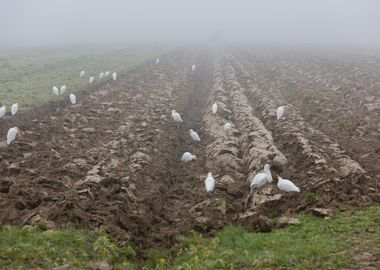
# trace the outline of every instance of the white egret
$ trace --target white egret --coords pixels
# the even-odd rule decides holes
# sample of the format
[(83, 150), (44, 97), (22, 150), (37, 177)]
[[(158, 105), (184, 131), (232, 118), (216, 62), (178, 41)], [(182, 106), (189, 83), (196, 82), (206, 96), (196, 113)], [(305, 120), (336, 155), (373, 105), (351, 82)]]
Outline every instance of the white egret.
[(229, 135), (231, 133), (232, 127), (231, 123), (226, 123), (224, 126), (224, 132), (227, 134), (225, 135)]
[(2, 118), (6, 113), (6, 106), (2, 106), (1, 108), (0, 106), (0, 118)]
[(214, 115), (217, 111), (218, 107), (216, 101), (212, 106), (212, 111)]
[(159, 64), (160, 60), (158, 57), (156, 60), (156, 64)]
[(277, 120), (280, 120), (282, 117), (283, 116), (285, 107), (284, 106), (280, 106), (277, 110)]
[(280, 190), (287, 192), (300, 192), (300, 188), (295, 185), (292, 181), (285, 179), (284, 179), (279, 176), (278, 177), (278, 181), (277, 185)]
[(108, 71), (106, 71), (104, 75), (106, 78), (108, 76), (110, 72)]
[(61, 86), (60, 90), (60, 94), (63, 94), (66, 90), (67, 89), (66, 85), (62, 85), (64, 86)]
[(205, 185), (207, 193), (208, 192), (212, 192), (215, 186), (215, 179), (213, 177), (211, 172), (209, 172), (207, 177), (205, 181)]
[(102, 71), (99, 75), (100, 80), (101, 79), (104, 78), (104, 73)]
[(181, 161), (184, 162), (191, 162), (189, 161), (195, 160), (197, 159), (195, 155), (193, 155), (189, 152), (185, 152), (182, 156)]
[(8, 145), (14, 141), (16, 137), (18, 130), (18, 128), (16, 127), (12, 127), (14, 128), (10, 128), (8, 131), (7, 136), (7, 145)]
[(196, 133), (198, 132), (196, 132), (191, 129), (189, 131), (191, 138), (195, 141), (200, 141), (200, 138), (198, 134)]
[(192, 65), (192, 71), (194, 71), (196, 67), (196, 65)]
[(72, 104), (76, 104), (76, 96), (74, 94), (70, 94), (69, 97), (69, 99)]
[(89, 79), (89, 83), (92, 84), (94, 81), (94, 77), (90, 77)]
[(117, 78), (117, 73), (115, 72), (112, 74), (113, 80), (116, 80)]
[(85, 75), (85, 71), (83, 69), (80, 73), (80, 78), (84, 77)]
[(53, 86), (52, 90), (55, 95), (59, 95), (59, 89), (55, 86)]
[(265, 164), (264, 169), (264, 171), (265, 172), (256, 174), (252, 181), (251, 182), (250, 187), (256, 188), (259, 189), (263, 187), (267, 182), (271, 183), (273, 179), (270, 171), (270, 167), (269, 164)]
[(12, 105), (11, 108), (11, 112), (12, 116), (16, 114), (18, 110), (18, 105), (19, 107), (18, 103), (16, 103)]
[(174, 110), (171, 111), (171, 116), (173, 120), (177, 123), (179, 123), (183, 122), (183, 121), (179, 113), (178, 113)]

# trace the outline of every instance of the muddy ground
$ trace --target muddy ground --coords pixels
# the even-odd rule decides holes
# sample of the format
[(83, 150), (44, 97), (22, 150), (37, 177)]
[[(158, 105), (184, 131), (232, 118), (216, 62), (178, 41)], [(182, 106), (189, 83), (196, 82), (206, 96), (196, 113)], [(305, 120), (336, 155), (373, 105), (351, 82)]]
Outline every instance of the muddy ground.
[[(343, 62), (339, 55), (332, 54), (325, 58), (304, 52), (294, 54), (232, 48), (223, 50), (182, 50), (164, 55), (158, 65), (148, 61), (127, 74), (120, 74), (117, 81), (108, 82), (93, 90), (77, 95), (78, 105), (70, 105), (68, 101), (50, 103), (32, 111), (0, 120), (0, 225), (38, 225), (43, 227), (74, 226), (80, 228), (102, 228), (122, 241), (132, 242), (142, 255), (151, 248), (169, 247), (183, 235), (196, 231), (206, 235), (211, 235), (228, 224), (241, 224), (252, 229), (268, 231), (274, 227), (276, 218), (314, 208), (345, 209), (352, 206), (365, 206), (379, 201), (380, 155), (380, 79), (376, 72), (380, 61), (367, 62), (366, 58), (355, 56)], [(249, 188), (249, 180), (264, 167), (269, 162), (275, 181), (260, 192)], [(292, 180), (301, 188), (300, 194), (284, 194), (277, 189), (277, 175)], [(204, 180), (210, 170), (217, 181), (215, 191), (211, 194), (205, 193)], [(21, 129), (15, 142), (7, 147), (5, 142), (6, 132), (12, 125)], [(185, 164), (180, 162), (181, 155), (187, 150), (197, 156), (197, 161)], [(182, 115), (184, 122), (178, 126), (171, 119), (170, 112), (173, 108)], [(276, 107), (285, 105), (285, 117), (280, 121), (276, 120)], [(190, 127), (199, 133), (202, 142), (194, 143), (189, 135)], [(227, 121), (233, 124), (232, 134), (228, 136), (223, 133), (223, 126)], [(212, 114), (211, 106), (216, 101), (219, 107), (217, 114)], [(198, 65), (195, 71), (190, 70), (193, 64)]]

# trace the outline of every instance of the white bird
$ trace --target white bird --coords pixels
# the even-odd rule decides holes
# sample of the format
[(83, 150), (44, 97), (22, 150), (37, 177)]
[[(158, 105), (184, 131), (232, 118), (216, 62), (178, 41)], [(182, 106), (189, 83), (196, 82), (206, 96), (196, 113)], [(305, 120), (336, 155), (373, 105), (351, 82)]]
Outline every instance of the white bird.
[(216, 101), (212, 106), (212, 111), (214, 115), (217, 111), (218, 107)]
[(55, 86), (53, 86), (52, 90), (55, 95), (59, 95), (59, 89)]
[(200, 141), (200, 138), (198, 134), (196, 133), (198, 132), (196, 132), (191, 129), (189, 131), (191, 138), (195, 141)]
[(160, 60), (158, 57), (156, 60), (156, 64), (159, 64)]
[(263, 187), (267, 182), (271, 183), (273, 179), (270, 171), (270, 167), (269, 164), (265, 164), (264, 167), (264, 171), (265, 172), (256, 174), (252, 181), (251, 182), (250, 187), (256, 188), (259, 189)]
[(102, 71), (99, 75), (99, 77), (101, 80), (104, 76), (104, 73)]
[(19, 107), (18, 103), (16, 103), (12, 105), (11, 108), (11, 112), (12, 116), (16, 114), (18, 110), (18, 105)]
[(231, 123), (226, 123), (224, 126), (224, 132), (227, 134), (225, 135), (229, 135), (231, 133), (232, 127)]
[(196, 65), (192, 65), (192, 71), (194, 71), (196, 67)]
[(177, 123), (183, 122), (183, 121), (179, 113), (178, 113), (174, 110), (171, 111), (171, 116), (173, 120)]
[(211, 172), (209, 172), (207, 177), (205, 181), (205, 185), (207, 193), (208, 192), (212, 192), (215, 186), (215, 179), (213, 177)]
[(80, 78), (84, 77), (85, 75), (85, 71), (83, 69), (80, 73)]
[(74, 94), (70, 94), (69, 97), (70, 101), (72, 104), (76, 104), (76, 96)]
[(108, 76), (110, 72), (108, 71), (106, 71), (104, 75), (106, 78)]
[(117, 73), (115, 72), (112, 74), (113, 80), (116, 80), (117, 78)]
[(89, 83), (92, 84), (94, 81), (94, 77), (90, 77), (89, 79)]
[(189, 161), (195, 160), (197, 159), (195, 155), (193, 155), (189, 152), (185, 152), (182, 156), (181, 161), (184, 162), (191, 162)]
[(64, 86), (61, 86), (60, 90), (60, 94), (63, 94), (66, 90), (67, 89), (66, 85), (62, 85)]
[(6, 106), (2, 106), (1, 108), (0, 106), (0, 118), (2, 118), (6, 113)]
[(277, 110), (277, 120), (280, 120), (282, 117), (283, 116), (285, 107), (284, 106), (280, 106)]
[(278, 181), (277, 185), (280, 190), (287, 192), (300, 192), (300, 188), (295, 185), (292, 181), (285, 179), (284, 179), (279, 176), (278, 177)]
[(13, 142), (16, 137), (18, 130), (18, 128), (16, 127), (12, 127), (14, 128), (10, 128), (8, 131), (7, 136), (7, 145), (8, 145)]

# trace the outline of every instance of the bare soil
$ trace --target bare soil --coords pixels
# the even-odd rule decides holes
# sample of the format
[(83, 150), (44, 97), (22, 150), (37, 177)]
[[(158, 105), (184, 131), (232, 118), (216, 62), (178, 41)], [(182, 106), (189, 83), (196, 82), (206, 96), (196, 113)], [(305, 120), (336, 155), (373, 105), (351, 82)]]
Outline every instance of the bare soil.
[[(380, 110), (376, 109), (380, 96), (373, 88), (380, 86), (379, 77), (369, 77), (367, 65), (352, 58), (358, 75), (353, 75), (345, 69), (335, 70), (333, 58), (325, 61), (308, 55), (286, 59), (269, 54), (230, 49), (218, 51), (203, 51), (181, 50), (162, 56), (159, 65), (147, 62), (127, 74), (120, 74), (119, 79), (100, 86), (94, 91), (84, 92), (77, 97), (78, 104), (74, 106), (65, 101), (51, 103), (26, 113), (0, 120), (0, 137), (5, 138), (8, 127), (17, 126), (20, 130), (16, 141), (9, 146), (0, 140), (0, 225), (37, 225), (48, 228), (63, 226), (106, 230), (121, 241), (127, 241), (135, 245), (142, 256), (151, 248), (171, 247), (181, 236), (197, 231), (209, 236), (229, 224), (242, 224), (251, 229), (270, 231), (275, 223), (271, 219), (314, 208), (345, 209), (352, 206), (365, 206), (379, 201), (380, 157)], [(261, 191), (249, 190), (249, 180), (262, 169), (265, 163), (269, 163), (275, 180)], [(300, 194), (284, 194), (277, 189), (277, 175), (291, 180), (301, 188)], [(206, 194), (203, 182), (210, 170), (217, 180), (215, 192)], [(186, 164), (179, 162), (185, 150), (197, 155), (197, 160)], [(170, 118), (172, 108), (181, 113), (184, 123), (178, 126)], [(276, 120), (276, 108), (285, 104), (285, 117), (280, 121)], [(194, 143), (189, 135), (189, 128), (197, 130), (202, 142)], [(228, 136), (223, 133), (223, 124), (232, 122), (233, 132)], [(217, 114), (212, 114), (211, 107), (216, 100), (219, 108)], [(195, 62), (197, 66), (195, 73), (190, 70)]]

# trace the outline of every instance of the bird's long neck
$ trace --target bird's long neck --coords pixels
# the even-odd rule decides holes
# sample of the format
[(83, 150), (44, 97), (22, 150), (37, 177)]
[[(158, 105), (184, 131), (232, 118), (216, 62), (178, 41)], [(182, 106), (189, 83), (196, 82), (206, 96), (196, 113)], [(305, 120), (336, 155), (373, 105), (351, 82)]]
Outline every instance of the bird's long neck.
[(272, 182), (272, 176), (270, 172), (270, 169), (268, 168), (264, 168), (264, 172), (267, 176), (269, 182)]

